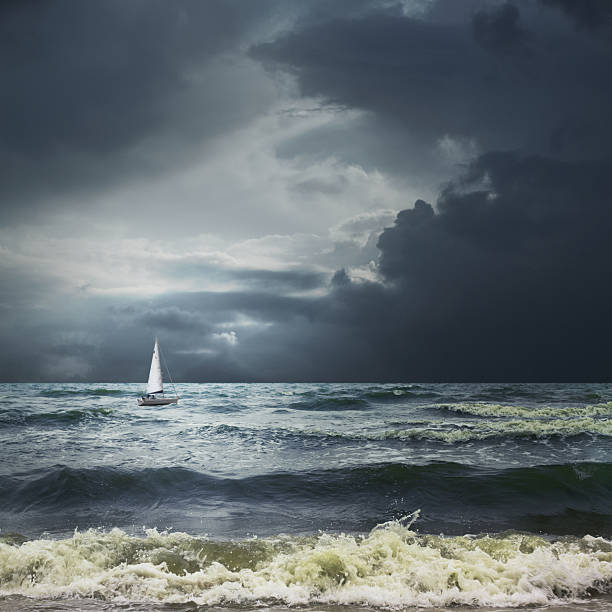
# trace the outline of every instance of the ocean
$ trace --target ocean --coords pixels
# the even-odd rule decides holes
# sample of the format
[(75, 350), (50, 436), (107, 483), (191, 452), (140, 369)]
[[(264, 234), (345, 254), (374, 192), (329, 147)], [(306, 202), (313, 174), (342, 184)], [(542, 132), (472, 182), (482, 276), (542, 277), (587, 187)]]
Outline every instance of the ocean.
[(488, 610), (521, 607), (590, 611), (612, 610), (612, 384), (179, 384), (180, 404), (160, 407), (138, 407), (142, 384), (0, 384), (0, 610), (286, 610), (351, 611), (469, 606)]

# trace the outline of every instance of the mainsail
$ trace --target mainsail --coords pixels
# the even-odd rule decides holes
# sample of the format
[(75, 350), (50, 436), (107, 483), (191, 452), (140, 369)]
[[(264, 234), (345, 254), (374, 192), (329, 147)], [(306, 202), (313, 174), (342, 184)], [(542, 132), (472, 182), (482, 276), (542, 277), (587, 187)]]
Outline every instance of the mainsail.
[(147, 394), (163, 393), (163, 385), (159, 351), (158, 342), (156, 337), (147, 386)]

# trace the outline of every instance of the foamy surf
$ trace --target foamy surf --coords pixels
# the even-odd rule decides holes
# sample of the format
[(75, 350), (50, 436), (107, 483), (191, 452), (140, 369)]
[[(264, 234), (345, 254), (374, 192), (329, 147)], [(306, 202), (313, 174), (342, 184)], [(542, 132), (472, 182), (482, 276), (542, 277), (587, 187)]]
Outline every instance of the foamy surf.
[(419, 534), (397, 522), (389, 522), (365, 535), (325, 534), (309, 537), (290, 536), (222, 542), (199, 538), (182, 533), (162, 533), (150, 529), (143, 538), (133, 537), (116, 528), (109, 532), (90, 530), (63, 540), (42, 540), (0, 544), (0, 595), (45, 599), (62, 598), (93, 598), (98, 600), (227, 606), (244, 605), (308, 605), (333, 604), (391, 608), (463, 605), (498, 607), (513, 607), (577, 602), (612, 590), (612, 541), (589, 536), (551, 541), (533, 535), (509, 534), (475, 537), (447, 537)]
[(489, 423), (485, 425), (472, 425), (449, 430), (424, 428), (417, 428), (384, 432), (383, 436), (387, 439), (407, 440), (411, 439), (424, 440), (435, 440), (451, 444), (461, 442), (465, 442), (495, 438), (535, 438), (540, 439), (552, 437), (568, 437), (584, 435), (591, 435), (612, 436), (612, 420), (598, 421), (588, 418), (569, 421), (539, 422), (519, 420), (500, 423)]
[(518, 405), (505, 405), (480, 402), (474, 403), (441, 404), (439, 408), (457, 413), (482, 417), (510, 417), (534, 419), (567, 419), (603, 416), (608, 418), (612, 417), (612, 402), (591, 405), (566, 407), (552, 406), (525, 407)]

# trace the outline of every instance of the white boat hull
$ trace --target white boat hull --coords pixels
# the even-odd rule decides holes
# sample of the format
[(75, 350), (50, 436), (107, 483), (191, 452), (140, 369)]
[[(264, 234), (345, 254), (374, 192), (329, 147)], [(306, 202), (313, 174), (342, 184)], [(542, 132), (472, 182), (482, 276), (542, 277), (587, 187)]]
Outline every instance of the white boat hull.
[(137, 400), (139, 406), (153, 406), (166, 405), (174, 403), (178, 403), (179, 397), (178, 397), (156, 398), (140, 398)]

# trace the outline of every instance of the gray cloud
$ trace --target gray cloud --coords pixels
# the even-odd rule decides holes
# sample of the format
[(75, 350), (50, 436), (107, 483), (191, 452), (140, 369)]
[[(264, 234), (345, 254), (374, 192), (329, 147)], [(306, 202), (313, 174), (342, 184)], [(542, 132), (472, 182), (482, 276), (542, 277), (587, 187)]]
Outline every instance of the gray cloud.
[[(148, 354), (151, 335), (161, 334), (176, 378), (185, 380), (602, 380), (609, 375), (608, 348), (612, 325), (608, 312), (612, 291), (605, 279), (608, 262), (612, 261), (609, 162), (571, 162), (507, 153), (493, 153), (480, 156), (461, 178), (447, 186), (437, 202), (437, 212), (423, 200), (399, 213), (393, 226), (383, 231), (378, 244), (381, 253), (379, 271), (385, 283), (355, 282), (342, 270), (334, 276), (328, 294), (317, 297), (283, 297), (275, 291), (199, 292), (164, 295), (144, 301), (128, 300), (127, 308), (99, 311), (96, 351), (89, 350), (86, 374), (108, 379), (139, 378), (139, 362)], [(42, 364), (66, 345), (45, 340), (40, 338)], [(12, 363), (2, 364), (5, 374), (25, 372), (13, 355)], [(61, 328), (53, 326), (55, 337)]]
[(129, 6), (117, 0), (92, 5), (72, 0), (51, 0), (47, 2), (4, 2), (0, 10), (0, 59), (4, 94), (0, 100), (0, 191), (2, 220), (9, 223), (29, 222), (42, 212), (53, 214), (57, 208), (88, 208), (95, 196), (135, 180), (150, 180), (192, 164), (209, 142), (266, 114), (279, 96), (280, 83), (265, 77), (258, 65), (244, 54), (249, 46), (296, 22), (307, 24), (340, 15), (359, 15), (373, 5), (386, 4), (375, 0), (336, 3), (266, 0), (245, 3), (233, 0), (129, 2)]
[(137, 314), (135, 323), (136, 325), (155, 330), (174, 332), (197, 332), (201, 333), (208, 330), (209, 326), (204, 323), (202, 319), (198, 314), (191, 312), (182, 310), (175, 306), (170, 306), (157, 309), (151, 309)]
[[(153, 336), (159, 335), (175, 377), (181, 380), (600, 380), (609, 378), (612, 326), (607, 310), (612, 297), (607, 278), (612, 225), (610, 157), (612, 85), (609, 79), (608, 5), (600, 2), (431, 2), (422, 13), (387, 1), (355, 2), (175, 2), (84, 5), (75, 2), (3, 3), (0, 27), (5, 94), (0, 102), (0, 175), (4, 219), (30, 223), (3, 239), (0, 339), (11, 350), (0, 356), (0, 373), (4, 380), (145, 380)], [(58, 210), (75, 214), (100, 204), (100, 193), (111, 203), (100, 213), (125, 236), (144, 223), (145, 228), (131, 247), (119, 241), (112, 263), (122, 278), (113, 285), (111, 271), (89, 275), (87, 264), (99, 272), (101, 248), (87, 248), (87, 239), (106, 240), (86, 231), (96, 211), (60, 231), (85, 235), (84, 244), (51, 238), (36, 249), (40, 234), (27, 235), (45, 210), (61, 225)], [(224, 251), (213, 239), (221, 230), (243, 241)], [(147, 295), (147, 287), (161, 290), (169, 277), (186, 290)], [(45, 248), (58, 249), (59, 272), (45, 258)], [(279, 89), (290, 103), (283, 112), (276, 104)], [(294, 82), (307, 100), (291, 99)], [(87, 251), (86, 264), (71, 263)], [(177, 247), (189, 232), (189, 246)], [(129, 281), (140, 272), (141, 286)]]
[[(371, 111), (375, 121), (393, 124), (404, 139), (403, 151), (411, 154), (404, 162), (404, 171), (421, 172), (414, 143), (421, 147), (421, 158), (427, 159), (427, 149), (445, 135), (475, 138), (483, 149), (516, 149), (543, 154), (553, 153), (571, 158), (583, 156), (598, 157), (608, 154), (607, 142), (612, 135), (609, 122), (602, 120), (612, 100), (612, 88), (608, 79), (602, 80), (609, 62), (609, 48), (592, 44), (591, 37), (570, 27), (561, 28), (552, 11), (536, 11), (533, 4), (522, 3), (525, 15), (519, 9), (519, 5), (491, 3), (484, 8), (450, 22), (373, 13), (352, 19), (339, 19), (295, 30), (272, 42), (256, 46), (252, 53), (272, 70), (287, 70), (296, 77), (304, 95), (320, 96), (332, 103)], [(552, 136), (565, 126), (578, 122), (583, 127), (577, 140), (569, 129), (561, 147)]]
[(485, 380), (598, 380), (608, 376), (607, 343), (612, 334), (608, 308), (612, 293), (601, 274), (612, 257), (608, 236), (612, 228), (609, 176), (612, 169), (608, 162), (571, 162), (503, 153), (482, 155), (461, 179), (448, 186), (440, 196), (437, 213), (424, 201), (400, 213), (394, 226), (384, 231), (380, 239), (380, 271), (388, 285), (349, 282), (345, 273), (336, 273), (331, 293), (323, 299), (283, 302), (273, 298), (254, 300), (252, 295), (229, 298), (234, 308), (247, 310), (253, 317), (273, 322), (272, 327), (258, 331), (236, 352), (244, 370), (257, 379), (256, 362), (288, 379)]
[(606, 344), (612, 333), (612, 324), (606, 311), (612, 292), (601, 276), (612, 254), (608, 236), (612, 226), (609, 177), (612, 166), (607, 162), (567, 162), (508, 154), (488, 154), (479, 158), (462, 180), (451, 184), (440, 196), (437, 215), (424, 201), (399, 214), (395, 226), (384, 231), (379, 241), (381, 273), (393, 284), (393, 303), (404, 308), (392, 318), (404, 350), (395, 341), (393, 354), (415, 378), (434, 378), (506, 380), (606, 379), (608, 365)]
[(475, 41), (488, 50), (498, 53), (508, 53), (520, 47), (526, 42), (528, 35), (520, 23), (520, 11), (516, 6), (508, 2), (488, 10), (482, 9), (476, 12), (472, 18), (472, 30)]
[(32, 213), (48, 210), (57, 199), (80, 198), (80, 208), (86, 207), (93, 194), (138, 177), (154, 177), (188, 162), (201, 143), (253, 118), (269, 104), (274, 89), (257, 75), (256, 66), (246, 67), (239, 62), (240, 49), (269, 16), (276, 3), (266, 0), (246, 4), (232, 1), (130, 2), (129, 6), (116, 0), (91, 5), (70, 0), (43, 2), (4, 3), (0, 23), (0, 64), (3, 75), (3, 94), (0, 104), (0, 196), (3, 200), (2, 214), (7, 221), (31, 220)]
[(567, 14), (575, 22), (577, 26), (593, 30), (608, 27), (612, 24), (612, 7), (607, 0), (584, 0), (577, 2), (570, 0), (539, 0), (545, 5), (558, 8)]
[(71, 1), (12, 3), (4, 8), (1, 29), (2, 64), (5, 91), (11, 92), (2, 98), (2, 146), (6, 150), (33, 158), (65, 151), (76, 151), (97, 154), (112, 152), (141, 138), (180, 110), (182, 104), (181, 93), (193, 86), (190, 73), (196, 70), (200, 63), (225, 50), (232, 49), (267, 7), (265, 2), (258, 10), (254, 6), (213, 0), (205, 3), (188, 1), (177, 3), (135, 1), (129, 4), (112, 1), (92, 5)]
[(161, 266), (166, 274), (176, 278), (185, 277), (193, 279), (200, 277), (208, 282), (215, 281), (225, 284), (236, 282), (242, 287), (255, 291), (272, 292), (283, 294), (317, 289), (325, 286), (327, 278), (323, 272), (314, 271), (310, 269), (295, 269), (277, 270), (242, 268), (229, 268), (207, 262), (201, 262), (196, 259), (186, 258), (182, 261), (166, 263)]

